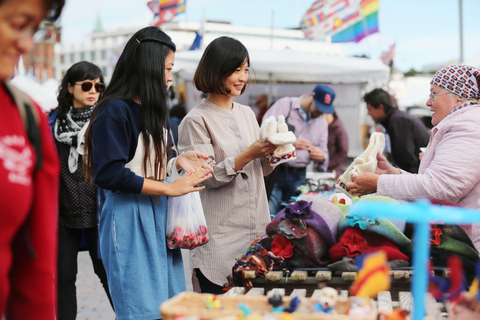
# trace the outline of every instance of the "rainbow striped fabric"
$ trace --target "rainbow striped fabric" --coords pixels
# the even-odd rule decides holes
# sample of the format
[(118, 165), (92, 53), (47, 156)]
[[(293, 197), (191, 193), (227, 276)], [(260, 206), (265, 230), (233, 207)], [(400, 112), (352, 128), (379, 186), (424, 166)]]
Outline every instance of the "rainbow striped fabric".
[(316, 0), (307, 11), (302, 20), (300, 26), (306, 37), (312, 40), (318, 40), (325, 39), (326, 36), (331, 36), (333, 42), (358, 42), (367, 36), (379, 31), (378, 20), (379, 0), (343, 0)]

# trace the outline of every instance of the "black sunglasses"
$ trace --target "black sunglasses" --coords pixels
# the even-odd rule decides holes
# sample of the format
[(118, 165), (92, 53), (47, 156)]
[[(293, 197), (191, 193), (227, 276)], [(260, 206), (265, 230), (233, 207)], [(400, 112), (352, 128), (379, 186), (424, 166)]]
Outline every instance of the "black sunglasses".
[(92, 82), (86, 81), (82, 83), (76, 83), (76, 85), (81, 85), (81, 89), (85, 92), (91, 91), (93, 84), (95, 87), (95, 90), (100, 93), (104, 91), (105, 89), (105, 85), (102, 83), (97, 83), (94, 85)]

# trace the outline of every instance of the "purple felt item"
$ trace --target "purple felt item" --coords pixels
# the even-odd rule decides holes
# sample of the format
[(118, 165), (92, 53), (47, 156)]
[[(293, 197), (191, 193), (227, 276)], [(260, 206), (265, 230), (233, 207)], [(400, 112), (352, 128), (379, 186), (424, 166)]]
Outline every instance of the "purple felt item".
[(340, 208), (329, 201), (313, 195), (306, 195), (306, 196), (294, 203), (289, 205), (278, 213), (275, 217), (275, 220), (280, 219), (288, 219), (299, 218), (304, 219), (307, 225), (316, 229), (325, 240), (330, 247), (336, 244), (336, 237), (339, 221), (343, 218), (343, 214)]

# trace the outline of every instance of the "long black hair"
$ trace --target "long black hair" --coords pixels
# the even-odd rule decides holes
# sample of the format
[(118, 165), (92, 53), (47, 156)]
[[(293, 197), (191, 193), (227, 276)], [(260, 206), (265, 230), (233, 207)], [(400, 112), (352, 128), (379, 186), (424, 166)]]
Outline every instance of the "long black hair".
[(94, 146), (92, 142), (92, 127), (99, 112), (105, 103), (114, 99), (139, 99), (141, 103), (140, 113), (141, 129), (145, 149), (143, 163), (144, 172), (146, 176), (150, 155), (150, 136), (152, 140), (155, 153), (154, 167), (155, 179), (159, 179), (159, 169), (164, 166), (163, 155), (167, 152), (171, 152), (167, 148), (164, 129), (168, 126), (168, 110), (166, 90), (167, 86), (165, 75), (165, 58), (171, 51), (175, 52), (176, 48), (170, 37), (157, 27), (146, 27), (136, 32), (127, 43), (117, 63), (108, 87), (92, 114), (91, 121), (86, 133), (86, 141), (85, 145), (88, 157), (84, 157), (87, 165), (87, 178), (93, 178), (92, 155)]
[[(68, 84), (74, 86), (76, 82), (87, 80), (94, 80), (100, 77), (100, 82), (104, 84), (104, 80), (102, 72), (99, 67), (94, 64), (87, 61), (81, 61), (71, 66), (67, 71), (60, 84), (57, 99), (59, 112), (57, 117), (65, 118), (68, 111), (70, 107), (73, 103), (73, 96), (68, 90)], [(99, 97), (100, 99), (102, 96), (102, 92)]]

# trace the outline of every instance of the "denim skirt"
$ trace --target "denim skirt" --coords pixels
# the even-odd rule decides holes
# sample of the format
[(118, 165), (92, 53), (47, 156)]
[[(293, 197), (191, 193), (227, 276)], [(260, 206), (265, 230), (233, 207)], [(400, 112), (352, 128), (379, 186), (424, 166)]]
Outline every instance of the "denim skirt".
[(113, 192), (105, 190), (106, 199), (100, 217), (99, 231), (101, 255), (107, 275), (108, 283), (116, 314), (117, 320), (132, 319), (160, 319), (159, 307), (161, 303), (179, 293), (186, 290), (183, 264), (180, 249), (173, 250), (166, 247), (166, 221), (168, 198), (164, 196), (158, 197), (119, 192)]

